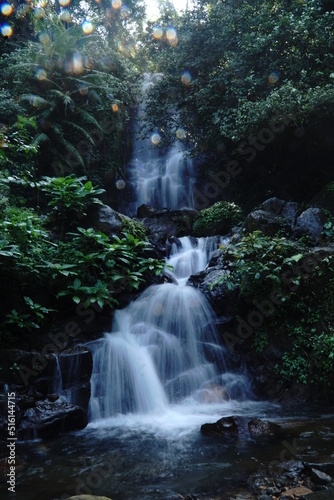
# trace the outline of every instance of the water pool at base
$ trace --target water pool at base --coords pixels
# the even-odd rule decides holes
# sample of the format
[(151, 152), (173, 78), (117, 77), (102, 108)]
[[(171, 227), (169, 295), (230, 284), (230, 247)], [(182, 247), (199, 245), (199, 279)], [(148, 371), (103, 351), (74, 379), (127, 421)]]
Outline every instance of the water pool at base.
[[(189, 494), (194, 495), (199, 499), (228, 499), (247, 489), (247, 479), (261, 464), (268, 465), (273, 462), (283, 460), (332, 461), (334, 454), (334, 415), (327, 412), (320, 413), (319, 407), (287, 408), (272, 404), (256, 402), (229, 402), (218, 405), (194, 405), (190, 403), (171, 407), (165, 414), (137, 415), (122, 415), (91, 424), (83, 431), (61, 436), (50, 442), (35, 441), (17, 444), (18, 463), (17, 470), (17, 497), (21, 500), (51, 500), (62, 499), (77, 494), (103, 495), (114, 500), (173, 500)], [(200, 433), (201, 425), (229, 415), (241, 415), (268, 419), (282, 424), (282, 431), (279, 437), (253, 438), (241, 436), (228, 440), (222, 437), (204, 436)]]

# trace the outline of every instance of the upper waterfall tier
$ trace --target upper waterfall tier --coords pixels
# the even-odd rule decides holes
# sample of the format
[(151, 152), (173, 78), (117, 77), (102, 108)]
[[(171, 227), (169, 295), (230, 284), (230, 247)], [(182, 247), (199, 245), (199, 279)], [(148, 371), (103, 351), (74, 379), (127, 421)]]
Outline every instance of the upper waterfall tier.
[(182, 143), (175, 138), (175, 143), (167, 150), (162, 151), (159, 145), (161, 137), (159, 131), (152, 130), (151, 137), (140, 138), (140, 130), (145, 119), (146, 102), (145, 97), (158, 75), (144, 75), (142, 91), (144, 98), (142, 103), (139, 107), (134, 128), (134, 141), (132, 158), (128, 166), (129, 183), (133, 192), (133, 202), (125, 209), (135, 211), (141, 204), (148, 204), (155, 208), (165, 208), (178, 209), (186, 207), (194, 208), (193, 193), (193, 181), (194, 177), (192, 160), (186, 156)]

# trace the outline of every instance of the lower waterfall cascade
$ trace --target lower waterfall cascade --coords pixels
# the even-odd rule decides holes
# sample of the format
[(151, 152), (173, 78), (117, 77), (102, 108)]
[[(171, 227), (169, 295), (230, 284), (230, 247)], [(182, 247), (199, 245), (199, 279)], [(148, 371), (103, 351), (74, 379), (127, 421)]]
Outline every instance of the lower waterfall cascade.
[(215, 237), (197, 239), (186, 237), (182, 237), (179, 245), (173, 244), (170, 257), (167, 262), (174, 267), (173, 277), (175, 282), (150, 286), (137, 299), (124, 309), (116, 311), (111, 332), (92, 344), (93, 358), (93, 372), (91, 380), (90, 418), (92, 422), (122, 414), (165, 412), (170, 404), (209, 403), (217, 403), (231, 399), (247, 398), (250, 394), (246, 376), (228, 372), (226, 365), (226, 352), (220, 344), (215, 325), (216, 319), (214, 313), (201, 292), (185, 284), (189, 276), (204, 269), (213, 253), (218, 248), (219, 238)]

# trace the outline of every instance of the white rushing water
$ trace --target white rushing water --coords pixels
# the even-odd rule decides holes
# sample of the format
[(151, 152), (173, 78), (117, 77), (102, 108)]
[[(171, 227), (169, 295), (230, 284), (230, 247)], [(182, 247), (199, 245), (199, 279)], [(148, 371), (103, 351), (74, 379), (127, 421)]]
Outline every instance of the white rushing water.
[(210, 257), (218, 245), (218, 238), (203, 238), (198, 240), (185, 237), (180, 239), (181, 245), (174, 244), (168, 263), (174, 266), (175, 282), (152, 286), (142, 293), (139, 298), (124, 309), (116, 312), (112, 331), (93, 345), (93, 373), (91, 381), (92, 391), (90, 406), (91, 421), (99, 421), (122, 414), (143, 415), (147, 414), (172, 415), (187, 415), (189, 406), (212, 405), (247, 396), (248, 386), (244, 375), (229, 373), (226, 368), (225, 352), (219, 341), (215, 325), (215, 315), (201, 292), (185, 283), (188, 276), (205, 268)]
[(141, 138), (139, 133), (141, 122), (145, 115), (146, 102), (144, 96), (159, 76), (147, 74), (144, 77), (142, 90), (144, 98), (143, 103), (139, 106), (135, 129), (132, 158), (128, 168), (130, 172), (130, 184), (133, 188), (135, 195), (135, 202), (130, 206), (122, 207), (124, 212), (134, 211), (143, 204), (148, 204), (155, 208), (163, 208), (178, 209), (186, 207), (190, 208), (194, 207), (192, 182), (194, 177), (192, 160), (186, 156), (182, 143), (176, 139), (174, 145), (166, 151), (162, 151), (159, 146), (161, 135), (153, 130), (151, 137)]

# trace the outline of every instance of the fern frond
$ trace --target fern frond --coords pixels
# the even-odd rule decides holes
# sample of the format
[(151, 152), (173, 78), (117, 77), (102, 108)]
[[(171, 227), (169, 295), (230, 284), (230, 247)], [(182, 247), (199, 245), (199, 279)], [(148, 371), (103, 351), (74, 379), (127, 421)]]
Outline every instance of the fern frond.
[(44, 133), (40, 133), (33, 139), (33, 143), (37, 145), (39, 145), (46, 142), (50, 142), (50, 138)]
[(99, 129), (99, 130), (103, 131), (102, 127), (100, 125), (94, 116), (88, 112), (81, 109), (79, 109), (78, 112), (79, 115), (83, 122), (84, 122), (89, 125), (93, 125)]
[(71, 121), (65, 120), (64, 119), (61, 123), (65, 126), (70, 126), (84, 136), (90, 143), (94, 145), (95, 144), (94, 141), (88, 132), (83, 128), (77, 124)]
[(25, 94), (21, 96), (20, 96), (19, 100), (28, 102), (33, 106), (37, 108), (46, 108), (50, 106), (50, 102), (43, 98), (37, 95), (33, 94)]

